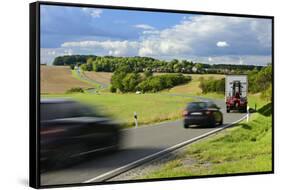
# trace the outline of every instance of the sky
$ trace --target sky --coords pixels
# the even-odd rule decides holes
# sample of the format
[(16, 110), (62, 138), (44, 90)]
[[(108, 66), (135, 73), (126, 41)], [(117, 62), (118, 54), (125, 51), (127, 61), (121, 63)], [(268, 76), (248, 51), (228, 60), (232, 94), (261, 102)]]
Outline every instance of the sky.
[(41, 63), (51, 64), (54, 58), (62, 55), (87, 54), (102, 56), (108, 55), (115, 56), (142, 56), (151, 57), (164, 60), (181, 59), (212, 64), (240, 64), (265, 65), (271, 62), (272, 53), (271, 50), (272, 41), (271, 19), (236, 17), (217, 16), (194, 14), (170, 13), (159, 12), (137, 11), (105, 9), (60, 6), (48, 5), (41, 5), (40, 14), (40, 25)]

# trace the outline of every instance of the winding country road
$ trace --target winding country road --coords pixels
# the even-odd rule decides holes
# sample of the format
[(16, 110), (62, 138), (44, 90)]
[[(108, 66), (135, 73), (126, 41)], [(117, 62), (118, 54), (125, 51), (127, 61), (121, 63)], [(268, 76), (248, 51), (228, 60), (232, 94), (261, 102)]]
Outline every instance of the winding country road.
[(108, 88), (109, 84), (102, 83), (98, 81), (92, 79), (86, 76), (85, 75), (80, 67), (79, 66), (76, 70), (75, 68), (75, 71), (77, 75), (80, 79), (80, 80), (89, 82), (89, 83), (93, 84), (97, 84), (99, 86), (96, 88), (86, 90), (90, 93), (96, 93), (100, 90), (107, 88)]
[[(122, 130), (122, 133), (124, 137), (121, 150), (115, 153), (98, 156), (92, 158), (77, 165), (55, 171), (51, 171), (41, 174), (41, 185), (67, 184), (97, 182), (105, 181), (121, 173), (159, 156), (163, 154), (173, 154), (172, 150), (173, 150), (186, 145), (195, 140), (224, 129), (226, 127), (245, 118), (245, 114), (239, 113), (227, 113), (223, 110), (224, 121), (223, 125), (213, 128), (195, 128), (184, 129), (181, 120), (166, 122), (149, 126)], [(212, 100), (222, 108), (224, 108), (225, 104), (223, 100)]]

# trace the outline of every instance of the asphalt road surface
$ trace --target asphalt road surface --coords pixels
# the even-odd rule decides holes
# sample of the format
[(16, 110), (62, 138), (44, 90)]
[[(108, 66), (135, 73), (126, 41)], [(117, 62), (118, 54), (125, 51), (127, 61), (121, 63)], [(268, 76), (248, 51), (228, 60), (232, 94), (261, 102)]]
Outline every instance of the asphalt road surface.
[[(224, 119), (224, 124), (215, 128), (192, 128), (184, 129), (183, 126), (182, 120), (168, 122), (157, 124), (150, 126), (121, 130), (125, 138), (120, 151), (111, 154), (107, 154), (94, 157), (76, 165), (62, 169), (46, 172), (41, 174), (41, 185), (69, 184), (78, 183), (99, 182), (109, 175), (113, 172), (117, 173), (131, 164), (143, 159), (149, 157), (169, 148), (177, 146), (179, 144), (211, 132), (217, 129), (230, 125), (230, 124), (239, 120), (246, 115), (242, 113), (225, 113), (225, 103), (221, 100), (214, 100), (214, 102), (222, 108)], [(172, 152), (168, 153), (172, 155)]]

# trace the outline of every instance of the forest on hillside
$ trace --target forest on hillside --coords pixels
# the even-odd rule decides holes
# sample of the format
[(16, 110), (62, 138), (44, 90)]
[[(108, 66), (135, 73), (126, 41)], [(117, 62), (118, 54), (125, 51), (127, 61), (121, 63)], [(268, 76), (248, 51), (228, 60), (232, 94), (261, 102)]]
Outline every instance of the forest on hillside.
[(141, 72), (148, 71), (162, 73), (203, 73), (226, 74), (242, 74), (248, 71), (255, 70), (261, 70), (264, 66), (248, 65), (242, 65), (220, 64), (214, 64), (198, 63), (191, 61), (174, 59), (170, 61), (156, 59), (149, 57), (141, 57), (137, 56), (133, 57), (120, 57), (106, 56), (84, 55), (68, 55), (64, 56), (59, 56), (54, 59), (53, 64), (58, 66), (63, 65), (68, 65), (73, 69), (76, 65), (80, 66), (82, 70), (88, 71), (105, 72), (112, 72), (116, 71), (118, 67), (126, 65), (129, 66), (130, 71), (135, 72)]

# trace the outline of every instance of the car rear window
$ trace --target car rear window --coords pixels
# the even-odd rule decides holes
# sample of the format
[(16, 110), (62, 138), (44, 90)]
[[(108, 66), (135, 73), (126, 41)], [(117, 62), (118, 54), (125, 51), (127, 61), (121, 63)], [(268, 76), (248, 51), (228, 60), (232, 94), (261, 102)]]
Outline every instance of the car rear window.
[(187, 107), (188, 110), (192, 111), (193, 110), (197, 110), (204, 109), (208, 106), (207, 105), (205, 102), (192, 102), (194, 103), (189, 103)]

